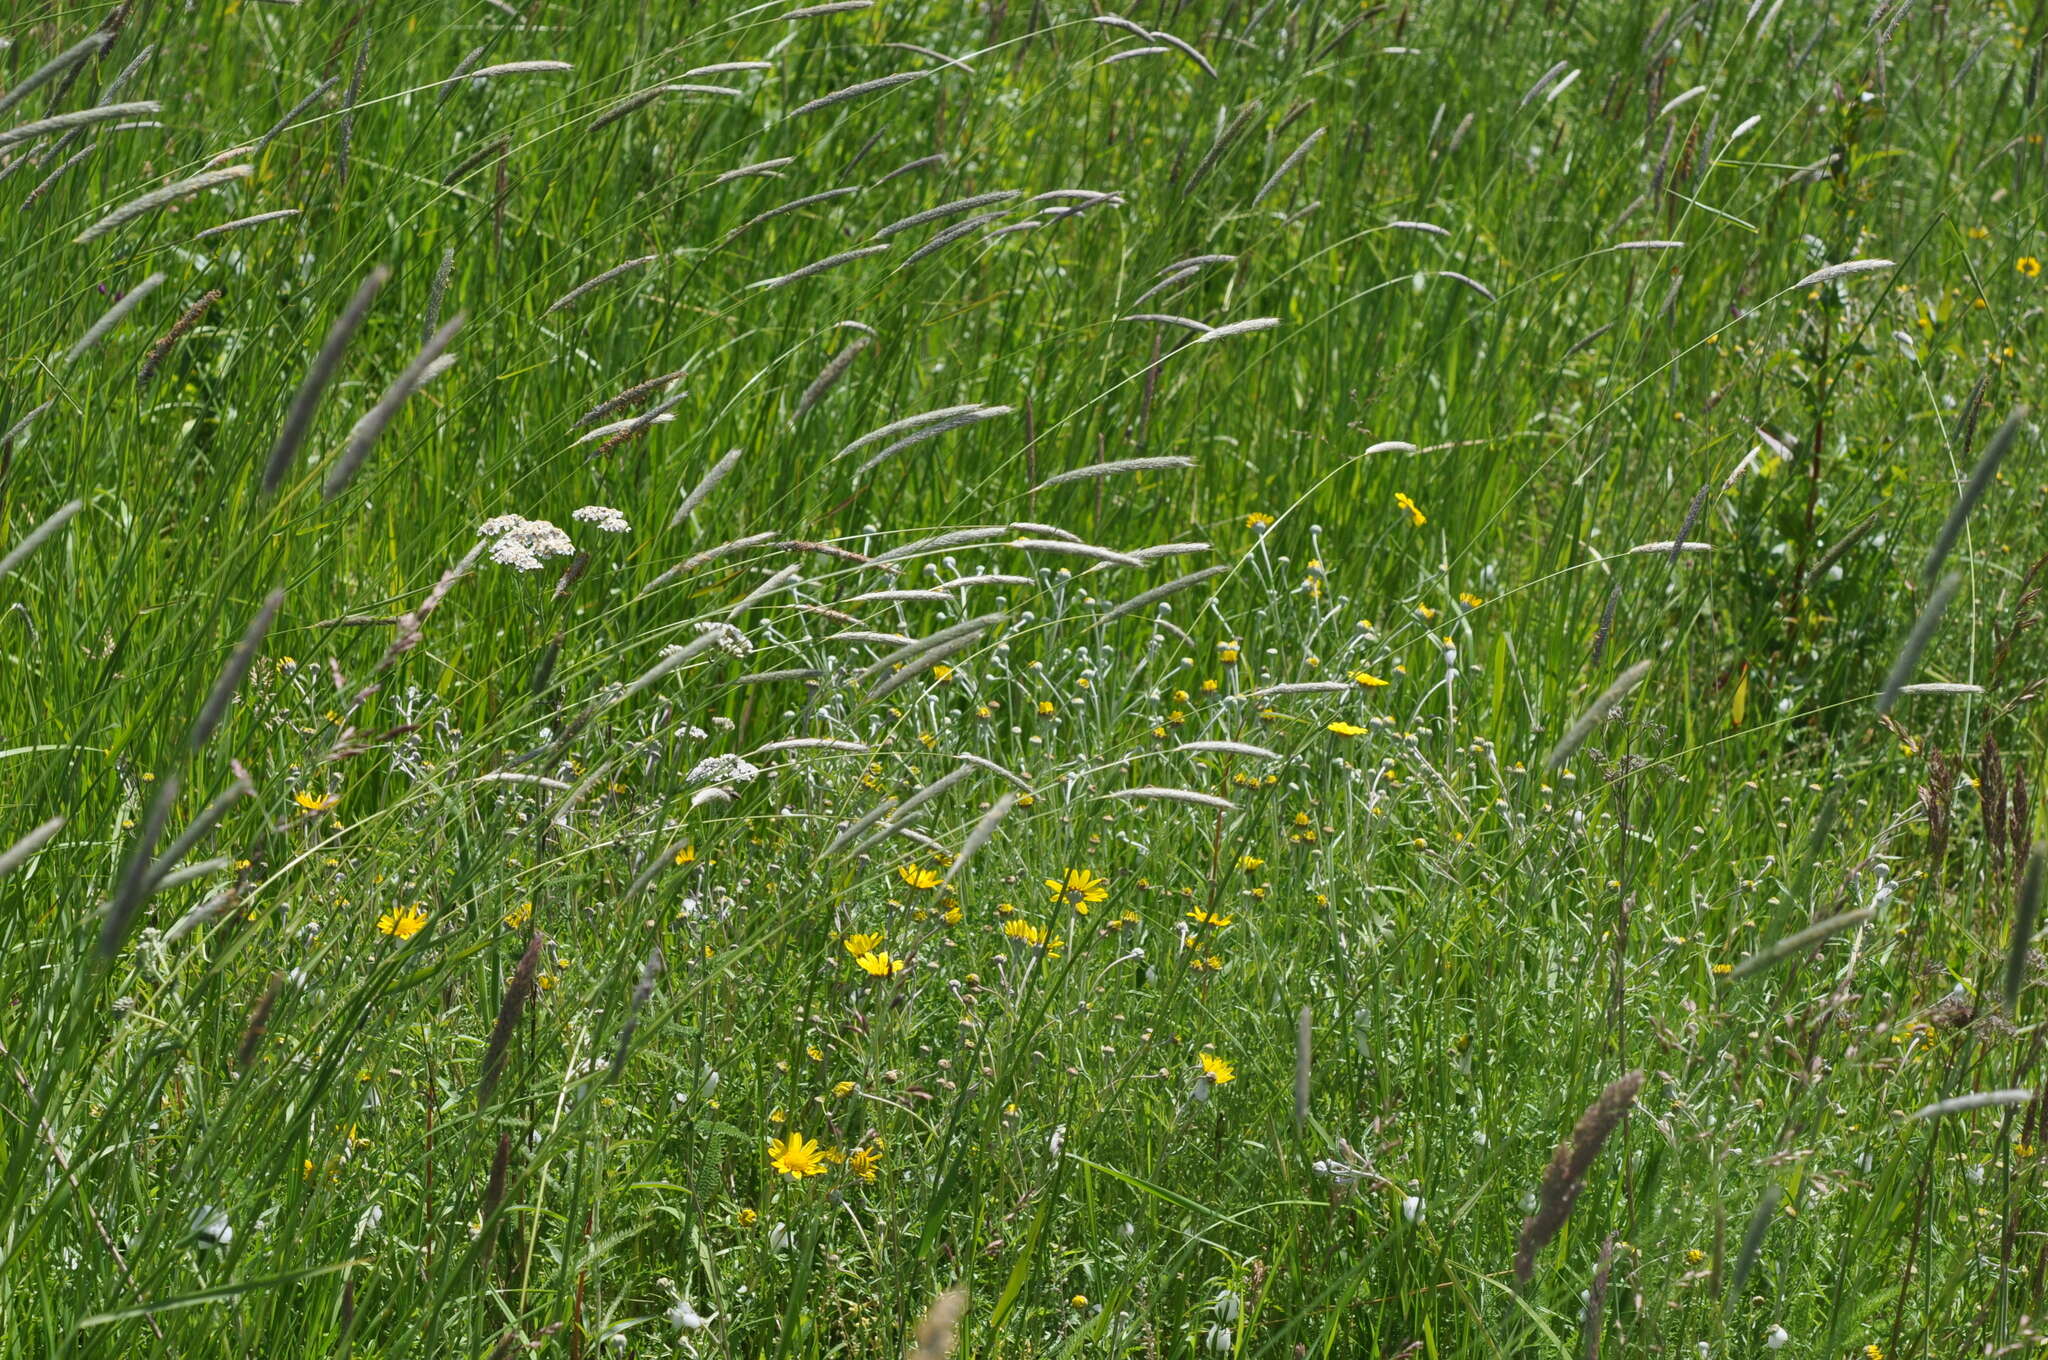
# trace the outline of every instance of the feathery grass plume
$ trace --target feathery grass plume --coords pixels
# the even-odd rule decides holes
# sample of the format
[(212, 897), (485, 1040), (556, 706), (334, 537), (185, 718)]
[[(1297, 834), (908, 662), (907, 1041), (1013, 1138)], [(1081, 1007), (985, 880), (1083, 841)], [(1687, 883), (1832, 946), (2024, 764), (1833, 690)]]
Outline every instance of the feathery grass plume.
[(29, 859), (65, 826), (65, 818), (58, 816), (49, 819), (30, 830), (0, 854), (0, 878), (4, 878)]
[(879, 602), (918, 602), (951, 603), (951, 596), (941, 589), (885, 589), (867, 592), (839, 600), (837, 603), (844, 605)]
[(760, 585), (748, 593), (727, 610), (724, 616), (726, 620), (734, 619), (764, 600), (801, 580), (799, 564), (791, 564), (775, 572)]
[(1154, 36), (1152, 31), (1122, 16), (1113, 14), (1088, 15), (1090, 21), (1102, 26), (1119, 29), (1149, 42)]
[(642, 595), (650, 593), (679, 576), (729, 555), (778, 540), (784, 536), (777, 530), (768, 530), (733, 540), (702, 550), (660, 574), (643, 590)]
[(0, 435), (0, 450), (5, 450), (17, 439), (25, 436), (36, 420), (56, 404), (57, 398), (53, 397), (32, 409)]
[(789, 273), (755, 281), (745, 286), (750, 289), (772, 290), (828, 271), (855, 260), (886, 252), (892, 248), (889, 243), (879, 243), (835, 254), (811, 263)]
[(617, 1081), (624, 1069), (633, 1036), (637, 1029), (642, 1013), (652, 997), (657, 981), (666, 970), (666, 961), (660, 947), (656, 946), (644, 961), (634, 988), (629, 998), (627, 1018), (622, 1027), (607, 1073), (607, 1081)]
[(0, 115), (18, 104), (37, 88), (63, 74), (87, 58), (95, 55), (113, 43), (115, 34), (104, 31), (96, 31), (55, 56), (33, 71), (0, 97)]
[(264, 991), (249, 1013), (232, 1065), (235, 1071), (245, 1073), (250, 1070), (266, 1035), (269, 1019), (286, 980), (286, 973), (273, 972)]
[(1437, 276), (1451, 279), (1464, 285), (1490, 301), (1496, 300), (1496, 295), (1489, 288), (1468, 276), (1455, 271), (1439, 270)]
[(157, 893), (169, 885), (170, 876), (177, 871), (179, 864), (218, 824), (238, 801), (253, 794), (253, 785), (237, 761), (234, 767), (237, 776), (229, 786), (208, 803), (192, 821), (149, 866), (144, 876), (146, 895)]
[[(487, 1232), (495, 1229), (495, 1215), (503, 1203), (508, 1179), (511, 1145), (509, 1132), (500, 1134), (487, 1178), (479, 1214)], [(516, 1332), (507, 1334), (516, 1340)]]
[(663, 391), (686, 374), (687, 369), (677, 369), (634, 385), (594, 407), (572, 422), (572, 429), (588, 426), (618, 411), (632, 408)]
[(1900, 695), (1922, 694), (1981, 695), (1984, 691), (1983, 687), (1975, 684), (1958, 682), (1923, 682), (1901, 686)]
[(1164, 30), (1153, 30), (1150, 35), (1153, 39), (1167, 44), (1193, 61), (1212, 79), (1220, 79), (1219, 73), (1207, 58), (1189, 43)]
[(1280, 319), (1275, 317), (1249, 319), (1212, 328), (1194, 338), (1189, 344), (1200, 344), (1213, 342), (1244, 334), (1272, 329), (1279, 326)]
[(323, 498), (330, 501), (345, 492), (387, 426), (421, 382), (426, 369), (438, 359), (466, 322), (466, 313), (459, 313), (440, 328), (417, 353), (411, 362), (352, 430), (323, 487)]
[(1659, 251), (1684, 248), (1685, 242), (1673, 240), (1632, 240), (1618, 243), (1602, 248), (1605, 252), (1643, 251)]
[(1734, 981), (1768, 969), (1809, 949), (1838, 933), (1860, 926), (1875, 915), (1874, 908), (1864, 907), (1832, 916), (1761, 948), (1736, 964), (1729, 973), (1730, 980)]
[(1104, 793), (1103, 797), (1134, 801), (1165, 801), (1215, 809), (1221, 811), (1237, 811), (1236, 805), (1225, 798), (1201, 792), (1161, 786), (1141, 786)]
[(330, 329), (296, 393), (268, 458), (262, 483), (263, 495), (273, 494), (282, 483), (299, 448), (303, 444), (324, 393), (334, 377), (355, 334), (392, 271), (380, 263), (369, 272)]
[(257, 140), (251, 153), (252, 160), (260, 160), (267, 147), (286, 130), (309, 108), (339, 83), (339, 76), (327, 78), (294, 105), (281, 117)]
[(778, 178), (774, 173), (782, 167), (797, 163), (795, 156), (777, 156), (772, 160), (759, 160), (733, 170), (729, 170), (705, 186), (705, 188), (716, 188), (721, 184), (730, 184), (735, 180), (743, 180), (764, 174)]
[(948, 591), (990, 585), (1025, 587), (1033, 587), (1039, 584), (1033, 577), (1013, 574), (979, 572), (973, 576), (963, 575), (941, 582), (941, 590)]
[(2029, 856), (2017, 896), (2003, 980), (2003, 998), (2008, 1018), (2016, 1016), (2019, 999), (2024, 986), (2032, 941), (2039, 923), (2039, 912), (2044, 876), (2048, 871), (2048, 848), (2035, 846)]
[(1057, 474), (1041, 482), (1030, 490), (1034, 492), (1074, 481), (1103, 478), (1137, 471), (1192, 468), (1197, 465), (1193, 458), (1175, 455), (1126, 459), (1086, 465)]
[(828, 0), (828, 3), (810, 5), (788, 11), (776, 17), (784, 21), (792, 21), (863, 10), (873, 7), (873, 0)]
[(1982, 1109), (2021, 1106), (2030, 1103), (2034, 1097), (2034, 1090), (2027, 1088), (2005, 1088), (1973, 1093), (1928, 1104), (1907, 1117), (1914, 1120), (1926, 1120)]
[(968, 1295), (965, 1286), (955, 1286), (944, 1291), (936, 1297), (916, 1326), (914, 1334), (915, 1342), (907, 1360), (947, 1360), (954, 1351), (961, 1324), (967, 1311)]
[(1006, 526), (983, 526), (944, 532), (914, 541), (880, 553), (873, 560), (878, 563), (890, 563), (917, 556), (985, 542), (1006, 536), (1010, 531)]
[(493, 158), (507, 152), (511, 140), (505, 136), (485, 143), (457, 164), (442, 180), (443, 186), (453, 186), (470, 173)]
[(138, 374), (137, 387), (147, 387), (174, 346), (206, 313), (222, 295), (222, 290), (215, 288), (204, 294), (189, 307), (166, 333), (155, 342), (147, 352)]
[(896, 805), (888, 820), (872, 831), (854, 846), (856, 854), (890, 835), (899, 834), (909, 827), (910, 814), (924, 804), (935, 799), (976, 773), (974, 767), (962, 764), (931, 783), (919, 788)]
[(970, 216), (937, 233), (904, 257), (903, 264), (905, 268), (931, 256), (960, 240), (973, 235), (989, 224), (1007, 215), (1003, 209)]
[(1878, 698), (1875, 712), (1882, 718), (1890, 712), (1903, 688), (1917, 668), (1920, 658), (1934, 637), (1945, 611), (1961, 584), (1961, 574), (1951, 572), (1935, 588), (1917, 619), (1887, 676)]
[(496, 64), (478, 69), (468, 74), (468, 79), (479, 80), (504, 75), (533, 73), (565, 72), (575, 70), (572, 63), (556, 60), (524, 60)]
[(858, 481), (880, 464), (901, 451), (959, 429), (1014, 413), (1014, 408), (1007, 406), (980, 406), (933, 422), (889, 444), (869, 457), (856, 468), (852, 478)]
[(842, 828), (827, 845), (823, 853), (827, 855), (833, 854), (863, 835), (895, 806), (895, 799), (885, 799), (874, 807)]
[(546, 316), (572, 306), (590, 292), (626, 274), (643, 267), (661, 257), (656, 253), (632, 259), (603, 272), (573, 288), (546, 308), (541, 315)]
[(1643, 1083), (1645, 1073), (1636, 1069), (1615, 1080), (1588, 1106), (1568, 1136), (1557, 1147), (1538, 1186), (1536, 1211), (1524, 1220), (1518, 1238), (1514, 1269), (1518, 1281), (1526, 1285), (1533, 1272), (1535, 1256), (1562, 1228), (1584, 1186), (1588, 1172), (1608, 1138), (1628, 1114)]
[(439, 326), (443, 300), (454, 269), (456, 254), (455, 246), (445, 248), (431, 287), (429, 299), (421, 335), (423, 344)]
[(1314, 693), (1349, 693), (1357, 687), (1353, 684), (1343, 681), (1318, 681), (1314, 682), (1289, 682), (1271, 685), (1248, 691), (1242, 696), (1248, 699), (1280, 695)]
[(1282, 759), (1280, 753), (1254, 744), (1230, 740), (1198, 740), (1183, 743), (1172, 750), (1177, 753), (1208, 753), (1241, 755), (1257, 759)]
[(179, 791), (180, 783), (177, 774), (172, 773), (160, 781), (155, 797), (131, 843), (105, 912), (97, 953), (103, 959), (111, 959), (118, 953), (125, 940), (134, 914), (147, 894), (149, 870), (153, 862), (153, 855)]
[(1534, 84), (1530, 86), (1518, 102), (1516, 110), (1522, 109), (1538, 97), (1560, 76), (1569, 68), (1569, 62), (1560, 60), (1545, 71)]
[(488, 43), (472, 47), (460, 60), (455, 67), (442, 82), (437, 104), (445, 104), (460, 86), (463, 78), (472, 72), (488, 51)]
[(1664, 103), (1657, 113), (1657, 117), (1661, 119), (1673, 111), (1708, 93), (1708, 86), (1702, 85), (1693, 87), (1677, 95)]
[(893, 169), (871, 184), (869, 188), (879, 188), (897, 177), (929, 168), (945, 166), (948, 162), (947, 155), (940, 153), (914, 159)]
[(149, 889), (150, 894), (170, 890), (190, 882), (222, 872), (232, 867), (233, 858), (222, 856), (173, 868), (152, 883)]
[[(674, 414), (658, 410), (642, 416), (630, 416), (595, 428), (583, 434), (574, 441), (577, 446), (623, 433), (629, 435), (638, 433), (652, 425), (672, 423), (675, 419)], [(607, 443), (598, 450), (600, 454), (613, 447), (613, 443)]]
[(1682, 553), (1699, 553), (1713, 551), (1714, 544), (1680, 539), (1651, 541), (1627, 548), (1622, 555), (1662, 555), (1674, 560)]
[(863, 186), (853, 185), (833, 188), (806, 195), (772, 207), (756, 215), (727, 233), (726, 240), (730, 240), (765, 222), (810, 206), (863, 192)]
[(1038, 539), (1020, 538), (1011, 541), (1007, 546), (1020, 551), (1050, 553), (1086, 557), (1101, 562), (1122, 566), (1145, 566), (1143, 559), (1109, 549), (1085, 543), (1054, 539)]
[(1608, 719), (1619, 702), (1639, 685), (1654, 664), (1652, 660), (1646, 659), (1627, 669), (1590, 705), (1582, 712), (1546, 757), (1546, 768), (1555, 769), (1572, 754), (1598, 724)]
[(144, 194), (115, 208), (73, 239), (73, 244), (83, 244), (97, 239), (156, 209), (174, 201), (245, 178), (252, 173), (252, 166), (245, 163), (203, 172)]
[(1824, 267), (1802, 278), (1784, 291), (1791, 292), (1813, 287), (1839, 278), (1897, 267), (1894, 261), (1876, 258), (1868, 258), (1848, 261)]
[(350, 158), (357, 104), (366, 73), (370, 51), (370, 37), (366, 34), (359, 45), (351, 79), (342, 99), (338, 130), (335, 170), (337, 182), (345, 188), (350, 167)]
[(864, 743), (828, 738), (790, 738), (767, 743), (756, 748), (751, 754), (760, 755), (793, 750), (823, 749), (858, 754), (868, 754), (872, 748)]
[(1119, 318), (1123, 321), (1174, 325), (1200, 333), (1210, 332), (1214, 329), (1205, 323), (1186, 317), (1170, 314), (1148, 313), (1140, 313)]
[(791, 668), (786, 669), (746, 674), (733, 678), (731, 683), (735, 685), (759, 685), (793, 681), (806, 681), (820, 679), (826, 672), (817, 668)]
[(1599, 1360), (1604, 1327), (1603, 1323), (1604, 1305), (1609, 1286), (1617, 1237), (1611, 1232), (1603, 1242), (1597, 1261), (1595, 1271), (1586, 1294), (1582, 1316), (1582, 1333), (1585, 1339), (1584, 1360)]
[(1183, 198), (1192, 194), (1248, 129), (1263, 110), (1262, 102), (1255, 98), (1243, 106), (1218, 134), (1208, 151), (1190, 174), (1180, 193)]
[(1313, 1011), (1311, 1005), (1303, 1004), (1298, 1011), (1296, 1030), (1296, 1062), (1294, 1086), (1294, 1119), (1298, 1133), (1306, 1130), (1310, 1109), (1312, 1054)]
[(110, 306), (92, 326), (65, 353), (61, 362), (67, 366), (94, 347), (112, 330), (145, 298), (167, 279), (167, 275), (160, 271), (149, 275)]
[(1128, 305), (1136, 307), (1152, 296), (1171, 289), (1201, 274), (1201, 265), (1192, 263), (1176, 268), (1170, 268), (1157, 282), (1134, 297)]
[(188, 748), (195, 751), (201, 749), (226, 713), (234, 695), (253, 664), (258, 651), (285, 599), (286, 590), (277, 587), (267, 595), (214, 684), (188, 737)]
[(963, 59), (951, 57), (939, 51), (916, 44), (904, 42), (886, 42), (881, 45), (892, 49), (909, 51), (971, 74), (977, 74), (976, 69)]
[(45, 542), (63, 528), (84, 506), (83, 500), (75, 499), (60, 507), (37, 526), (0, 560), (0, 579), (7, 577)]
[[(923, 656), (961, 638), (971, 639), (1006, 622), (1008, 616), (1001, 612), (991, 612), (956, 622), (894, 650), (852, 676), (852, 682), (857, 685), (867, 683), (899, 668), (909, 670), (921, 665)], [(950, 603), (950, 597), (939, 596)]]
[(193, 243), (230, 232), (301, 215), (302, 209), (291, 208), (276, 210), (239, 218), (204, 229), (192, 238)]
[(1168, 54), (1172, 49), (1162, 44), (1151, 44), (1142, 46), (1120, 50), (1102, 58), (1096, 65), (1103, 67), (1124, 62), (1128, 60)]
[(830, 359), (799, 397), (795, 413), (796, 418), (800, 418), (816, 405), (845, 375), (858, 355), (874, 342), (874, 334), (870, 333), (858, 334)]
[(478, 1088), (478, 1107), (487, 1107), (509, 1051), (510, 1042), (525, 1008), (534, 992), (534, 979), (543, 942), (543, 936), (536, 930), (508, 982), (486, 1049), (481, 1066)]
[(1202, 568), (1147, 590), (1110, 608), (1101, 616), (1101, 623), (1106, 624), (1146, 608), (1180, 591), (1230, 570), (1227, 565), (1219, 564)]
[(1782, 1189), (1775, 1181), (1767, 1184), (1749, 1220), (1730, 1279), (1726, 1299), (1732, 1303), (1743, 1297), (1745, 1283), (1759, 1255), (1770, 1224), (1774, 1219), (1782, 1194)]
[(2014, 410), (1991, 437), (1945, 522), (1921, 570), (1922, 585), (1931, 583), (1959, 539), (1969, 516), (1991, 483), (2001, 462), (2015, 441), (2029, 413), (2029, 408), (2023, 405)]
[(884, 239), (919, 226), (995, 204), (1008, 202), (1022, 196), (1022, 190), (1004, 190), (984, 193), (948, 202), (894, 221), (877, 230), (874, 234), (875, 239)]
[(1411, 220), (1394, 220), (1386, 224), (1387, 229), (1403, 230), (1433, 235), (1447, 238), (1452, 234), (1449, 230), (1433, 223)]
[(1808, 587), (1825, 576), (1828, 571), (1877, 524), (1882, 514), (1882, 510), (1873, 511), (1846, 531), (1817, 561), (1807, 575), (1803, 585)]
[(43, 136), (124, 118), (136, 117), (161, 112), (161, 103), (148, 100), (100, 106), (66, 113), (0, 130), (0, 148), (34, 140)]
[(706, 502), (711, 495), (736, 466), (742, 455), (742, 449), (734, 448), (726, 453), (713, 465), (684, 498), (668, 524), (672, 528), (678, 526), (694, 511)]
[(66, 172), (96, 152), (99, 143), (90, 143), (61, 162), (30, 191), (18, 208), (18, 212), (28, 212)]
[(924, 675), (924, 668), (946, 660), (960, 652), (977, 644), (982, 638), (979, 632), (960, 636), (942, 645), (919, 654), (914, 660), (870, 690), (865, 697), (865, 702), (871, 704), (879, 701), (899, 688)]
[(967, 865), (992, 839), (1000, 823), (1015, 807), (1022, 795), (1006, 790), (992, 804), (987, 812), (980, 818), (952, 857), (944, 875), (941, 886), (949, 885), (963, 872)]
[(1251, 199), (1251, 206), (1255, 207), (1272, 193), (1300, 162), (1327, 133), (1327, 127), (1319, 127), (1312, 132), (1287, 156)]
[(793, 109), (786, 117), (793, 118), (829, 107), (865, 95), (891, 89), (928, 76), (930, 72), (918, 71), (896, 73), (849, 86), (812, 100)]
[(585, 131), (593, 133), (643, 108), (670, 93), (672, 89), (666, 85), (658, 85), (629, 95), (589, 122)]

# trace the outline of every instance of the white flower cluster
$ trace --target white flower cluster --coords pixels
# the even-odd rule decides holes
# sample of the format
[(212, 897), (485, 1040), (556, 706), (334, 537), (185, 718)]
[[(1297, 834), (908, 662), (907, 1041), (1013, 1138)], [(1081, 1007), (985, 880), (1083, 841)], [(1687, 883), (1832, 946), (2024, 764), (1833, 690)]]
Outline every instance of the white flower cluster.
[(714, 783), (747, 783), (758, 777), (761, 772), (759, 768), (741, 757), (721, 753), (702, 760), (689, 772), (688, 781), (693, 784)]
[(600, 530), (610, 533), (625, 533), (630, 531), (630, 526), (622, 512), (614, 508), (598, 505), (586, 505), (573, 511), (574, 520), (591, 523)]
[(493, 541), (488, 553), (492, 560), (524, 572), (540, 569), (546, 558), (573, 555), (575, 546), (565, 532), (550, 522), (543, 520), (530, 520), (514, 514), (495, 516), (479, 527), (479, 536)]
[(711, 634), (714, 646), (736, 658), (743, 658), (752, 653), (753, 647), (749, 639), (737, 627), (722, 621), (708, 621), (695, 624), (696, 632)]

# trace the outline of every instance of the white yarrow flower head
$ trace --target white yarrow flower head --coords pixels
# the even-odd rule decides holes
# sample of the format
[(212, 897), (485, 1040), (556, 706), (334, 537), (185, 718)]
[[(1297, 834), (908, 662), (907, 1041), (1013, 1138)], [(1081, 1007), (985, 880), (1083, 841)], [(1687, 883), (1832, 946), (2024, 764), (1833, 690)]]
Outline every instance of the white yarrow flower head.
[(572, 556), (575, 551), (574, 545), (565, 532), (548, 521), (527, 519), (519, 515), (508, 514), (494, 517), (479, 527), (479, 537), (492, 540), (489, 555), (492, 560), (520, 571), (538, 570), (547, 558)]
[(695, 625), (695, 630), (701, 634), (710, 634), (717, 648), (736, 658), (743, 658), (751, 654), (754, 649), (750, 641), (737, 627), (722, 621), (705, 621)]
[(590, 523), (600, 530), (610, 533), (625, 533), (630, 531), (630, 526), (622, 512), (614, 508), (598, 505), (585, 505), (573, 511), (573, 518), (577, 521)]
[(667, 1312), (667, 1318), (671, 1325), (679, 1331), (696, 1331), (708, 1326), (716, 1319), (716, 1313), (709, 1315), (700, 1315), (688, 1300), (681, 1300)]
[(720, 754), (703, 759), (689, 772), (688, 781), (693, 784), (713, 784), (746, 783), (758, 778), (761, 772), (759, 768), (741, 757), (729, 754)]
[(1783, 1348), (1790, 1341), (1790, 1336), (1786, 1329), (1775, 1323), (1766, 1332), (1764, 1338), (1764, 1344), (1768, 1349), (1775, 1350)]

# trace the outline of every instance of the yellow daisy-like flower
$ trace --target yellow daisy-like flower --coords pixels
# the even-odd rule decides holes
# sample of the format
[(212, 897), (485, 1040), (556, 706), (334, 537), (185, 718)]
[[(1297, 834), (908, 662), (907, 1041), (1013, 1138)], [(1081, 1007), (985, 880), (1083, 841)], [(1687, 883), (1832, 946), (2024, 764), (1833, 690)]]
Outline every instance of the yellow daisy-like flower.
[(843, 1098), (857, 1089), (857, 1083), (850, 1080), (843, 1080), (833, 1085), (832, 1094), (835, 1098)]
[(1275, 522), (1273, 516), (1262, 512), (1249, 512), (1244, 520), (1247, 528), (1261, 530), (1269, 527)]
[(1033, 948), (1043, 946), (1049, 956), (1056, 957), (1064, 945), (1065, 941), (1024, 920), (1012, 920), (1005, 923), (1003, 930), (1004, 935)]
[(408, 941), (426, 926), (428, 919), (427, 913), (416, 903), (408, 906), (387, 910), (380, 915), (377, 921), (377, 928), (381, 933)]
[(826, 1167), (820, 1146), (816, 1141), (807, 1139), (799, 1132), (792, 1130), (783, 1138), (770, 1141), (768, 1151), (770, 1163), (774, 1170), (795, 1180), (824, 1173)]
[(679, 866), (693, 863), (697, 858), (697, 853), (692, 844), (686, 844), (676, 852), (673, 862)]
[(340, 798), (338, 794), (314, 794), (303, 790), (293, 792), (292, 798), (295, 804), (308, 813), (317, 814), (324, 813), (331, 810), (338, 805)]
[(1263, 867), (1266, 861), (1264, 859), (1247, 854), (1239, 857), (1238, 866), (1242, 871), (1251, 872)]
[(1043, 881), (1055, 901), (1064, 902), (1085, 916), (1089, 905), (1105, 901), (1109, 894), (1107, 880), (1095, 875), (1091, 870), (1068, 868), (1063, 879), (1048, 879)]
[(874, 1182), (882, 1159), (882, 1153), (879, 1149), (857, 1148), (846, 1156), (845, 1164), (848, 1170), (865, 1182)]
[(1236, 1074), (1233, 1065), (1219, 1056), (1209, 1052), (1203, 1052), (1197, 1055), (1202, 1072), (1211, 1082), (1217, 1085), (1225, 1084), (1235, 1079)]
[(532, 919), (533, 905), (531, 900), (520, 904), (504, 915), (503, 924), (509, 929), (517, 930), (523, 927)]
[(856, 957), (878, 950), (884, 941), (884, 935), (880, 932), (852, 933), (843, 937), (842, 944), (850, 954)]
[(854, 961), (862, 970), (872, 976), (880, 978), (891, 977), (904, 970), (908, 965), (904, 960), (895, 958), (884, 952), (867, 952), (858, 956)]
[(1326, 729), (1339, 736), (1346, 737), (1353, 737), (1365, 734), (1368, 730), (1367, 728), (1339, 720), (1326, 724)]
[(1427, 522), (1427, 517), (1419, 508), (1414, 500), (1405, 493), (1396, 493), (1395, 499), (1398, 507), (1407, 513), (1413, 526), (1420, 527)]
[(907, 864), (898, 867), (896, 871), (899, 877), (910, 887), (921, 890), (931, 890), (940, 885), (944, 875), (936, 869)]
[(1213, 914), (1198, 906), (1186, 913), (1187, 918), (1197, 923), (1219, 930), (1233, 924), (1234, 917), (1226, 914)]
[(1361, 686), (1370, 688), (1387, 686), (1390, 682), (1361, 669), (1350, 673), (1349, 678), (1355, 683)]
[(2021, 275), (2030, 279), (2039, 277), (2042, 270), (2042, 264), (2038, 258), (2030, 256), (2022, 256), (2016, 261), (2015, 268)]

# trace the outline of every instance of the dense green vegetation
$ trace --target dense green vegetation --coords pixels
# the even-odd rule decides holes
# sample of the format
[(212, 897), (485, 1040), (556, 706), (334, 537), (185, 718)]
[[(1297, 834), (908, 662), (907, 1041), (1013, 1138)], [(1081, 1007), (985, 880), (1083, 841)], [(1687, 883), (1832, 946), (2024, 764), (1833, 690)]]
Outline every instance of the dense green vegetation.
[(18, 0), (0, 35), (0, 847), (0, 1356), (1165, 1356), (2006, 1355), (2048, 1339), (2035, 816), (2041, 761), (2042, 391), (2045, 5), (1218, 1), (1097, 14), (1072, 1), (719, 5)]

